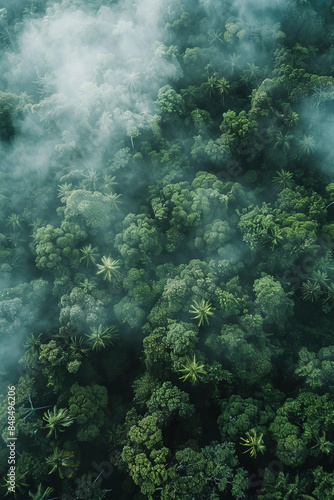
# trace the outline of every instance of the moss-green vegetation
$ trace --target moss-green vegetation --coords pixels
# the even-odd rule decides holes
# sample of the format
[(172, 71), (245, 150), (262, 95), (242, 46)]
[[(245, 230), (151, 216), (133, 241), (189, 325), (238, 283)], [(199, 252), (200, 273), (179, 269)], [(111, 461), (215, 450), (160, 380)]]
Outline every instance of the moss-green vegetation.
[(8, 471), (7, 386), (16, 386), (16, 499), (221, 500), (332, 500), (334, 496), (333, 463), (334, 437), (334, 220), (334, 119), (334, 9), (332, 0), (69, 0), (5, 0), (0, 6), (0, 399), (0, 498), (10, 497)]

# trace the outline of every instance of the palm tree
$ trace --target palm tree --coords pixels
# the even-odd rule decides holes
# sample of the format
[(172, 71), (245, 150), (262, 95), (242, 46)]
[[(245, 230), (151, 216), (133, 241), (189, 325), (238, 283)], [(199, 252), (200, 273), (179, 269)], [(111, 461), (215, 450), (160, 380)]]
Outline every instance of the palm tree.
[(194, 354), (192, 361), (191, 359), (187, 357), (186, 360), (186, 364), (182, 364), (183, 368), (178, 371), (185, 373), (179, 378), (184, 381), (189, 380), (190, 380), (191, 384), (193, 385), (197, 383), (197, 381), (202, 380), (202, 375), (206, 375), (206, 372), (204, 368), (205, 364), (199, 364), (196, 359), (196, 357)]
[(80, 258), (80, 262), (85, 262), (87, 267), (88, 267), (90, 263), (95, 264), (96, 262), (95, 258), (98, 256), (97, 249), (98, 251), (98, 247), (93, 247), (93, 249), (91, 244), (89, 244), (80, 249), (80, 252), (84, 255)]
[(52, 487), (47, 487), (43, 493), (42, 488), (43, 488), (41, 483), (39, 483), (36, 493), (32, 493), (29, 489), (29, 495), (32, 499), (33, 500), (51, 500), (50, 497), (51, 493), (54, 491)]
[[(14, 497), (16, 498), (18, 492), (21, 494), (23, 494), (25, 488), (26, 488), (30, 485), (25, 482), (25, 477), (27, 473), (27, 470), (23, 475), (20, 471), (16, 470), (15, 477), (15, 490)], [(9, 489), (11, 487), (10, 480), (10, 479), (7, 475), (4, 479), (6, 483), (2, 485), (6, 492), (3, 496), (7, 496), (11, 493)]]
[(228, 80), (223, 77), (216, 80), (216, 88), (218, 92), (222, 97), (223, 104), (224, 106), (224, 94), (227, 94), (229, 90), (230, 86)]
[(56, 447), (53, 452), (50, 456), (46, 458), (46, 462), (51, 468), (50, 475), (57, 470), (59, 475), (60, 479), (64, 479), (66, 477), (72, 477), (76, 465), (74, 459), (74, 452), (70, 451), (60, 450)]
[(240, 66), (237, 64), (240, 58), (240, 55), (236, 55), (234, 52), (234, 54), (229, 56), (229, 58), (226, 62), (224, 69), (229, 71), (231, 77), (233, 76), (236, 69), (240, 69)]
[(207, 82), (203, 83), (202, 86), (204, 90), (205, 94), (207, 94), (210, 96), (212, 96), (215, 92), (217, 85), (217, 77), (214, 75), (209, 77), (208, 78)]
[(43, 333), (40, 333), (36, 339), (35, 336), (32, 332), (31, 335), (28, 339), (27, 337), (27, 339), (23, 345), (27, 350), (27, 351), (31, 350), (34, 352), (40, 351), (39, 350), (39, 349), (42, 343), (41, 340)]
[(132, 92), (137, 92), (139, 87), (141, 86), (140, 81), (140, 74), (135, 72), (130, 72), (132, 73), (127, 73), (125, 78), (124, 81), (128, 89)]
[(96, 287), (97, 285), (95, 282), (91, 281), (86, 277), (84, 280), (79, 283), (79, 287), (82, 288), (85, 293), (93, 291)]
[(279, 170), (281, 171), (276, 171), (276, 175), (273, 179), (276, 184), (276, 188), (277, 190), (281, 189), (282, 190), (288, 188), (292, 188), (294, 183), (293, 178), (293, 174), (290, 172), (283, 169)]
[(298, 159), (300, 160), (302, 156), (307, 155), (305, 156), (310, 156), (311, 153), (315, 150), (316, 144), (316, 143), (312, 136), (308, 136), (304, 135), (303, 137), (304, 138), (299, 140), (299, 145), (297, 149), (298, 155), (299, 153), (299, 157)]
[(91, 191), (94, 192), (97, 190), (99, 182), (100, 182), (100, 174), (98, 174), (95, 170), (91, 170), (85, 177), (87, 178), (81, 182), (82, 187), (86, 188)]
[(242, 453), (246, 453), (249, 452), (251, 457), (256, 457), (258, 452), (262, 453), (263, 454), (266, 448), (264, 444), (263, 443), (263, 434), (259, 435), (258, 437), (256, 431), (254, 428), (249, 431), (250, 432), (246, 432), (246, 438), (241, 437), (243, 438), (240, 439), (244, 442), (242, 443), (240, 442), (241, 445), (246, 447), (249, 448)]
[(313, 281), (317, 283), (321, 286), (327, 287), (328, 286), (328, 282), (329, 280), (327, 272), (319, 270), (312, 272), (310, 278)]
[(279, 132), (276, 137), (276, 141), (274, 147), (274, 149), (279, 149), (283, 150), (284, 153), (286, 153), (290, 150), (291, 146), (290, 147), (290, 142), (293, 138), (294, 137), (290, 134), (284, 134), (281, 132)]
[(106, 194), (112, 194), (113, 190), (113, 186), (118, 184), (115, 180), (116, 177), (115, 176), (111, 177), (110, 175), (106, 174), (102, 177), (103, 185), (102, 187)]
[(73, 353), (75, 355), (80, 355), (78, 356), (83, 357), (87, 354), (88, 350), (89, 349), (84, 348), (83, 345), (83, 338), (81, 337), (77, 338), (75, 335), (75, 337), (71, 337), (69, 341), (69, 351)]
[(106, 136), (110, 135), (112, 131), (113, 125), (112, 117), (111, 113), (104, 111), (98, 121), (97, 124), (101, 132)]
[(119, 210), (119, 209), (118, 205), (122, 202), (121, 201), (117, 199), (123, 195), (114, 193), (109, 193), (107, 196), (108, 202), (110, 206), (113, 210)]
[(284, 123), (290, 128), (297, 124), (299, 119), (298, 114), (295, 112), (290, 112), (288, 116), (284, 118)]
[(60, 200), (63, 202), (65, 202), (68, 197), (71, 193), (72, 184), (70, 182), (69, 184), (65, 183), (64, 184), (58, 185), (58, 197), (62, 199)]
[(64, 427), (69, 427), (74, 422), (74, 418), (68, 415), (68, 410), (60, 408), (58, 411), (57, 406), (54, 406), (52, 411), (50, 410), (46, 411), (43, 418), (47, 423), (45, 427), (50, 429), (47, 435), (48, 438), (54, 433), (55, 439), (57, 436), (57, 432), (63, 432), (65, 431)]
[(118, 270), (120, 267), (120, 261), (118, 260), (111, 260), (111, 257), (107, 257), (103, 256), (101, 260), (102, 260), (102, 264), (96, 264), (99, 270), (96, 274), (98, 275), (102, 275), (103, 280), (106, 280), (110, 282), (112, 281), (112, 278), (117, 278), (120, 274)]
[(328, 303), (326, 302), (331, 301), (333, 305), (334, 301), (334, 284), (332, 283), (329, 285), (327, 285), (327, 298), (323, 300), (323, 304)]
[(88, 337), (87, 342), (90, 346), (92, 350), (96, 350), (97, 351), (105, 348), (110, 345), (114, 346), (114, 340), (118, 338), (117, 330), (115, 326), (111, 326), (106, 328), (100, 324), (98, 328), (91, 328), (92, 334), (86, 334), (86, 337)]
[(6, 238), (14, 245), (12, 246), (16, 247), (20, 246), (21, 243), (25, 242), (24, 238), (21, 238), (21, 234), (20, 231), (12, 231), (8, 237)]
[(323, 293), (321, 289), (320, 284), (316, 282), (312, 282), (308, 279), (307, 282), (303, 283), (301, 287), (302, 291), (303, 299), (306, 300), (317, 301), (321, 294)]
[(279, 242), (283, 240), (282, 231), (276, 226), (273, 227), (268, 230), (267, 241), (271, 246), (271, 249), (274, 250), (274, 249), (279, 243)]
[(217, 44), (224, 44), (223, 35), (223, 33), (218, 31), (219, 30), (209, 30), (208, 33), (208, 35), (210, 39), (210, 45)]
[(12, 213), (11, 215), (7, 217), (7, 226), (9, 226), (12, 231), (15, 231), (21, 228), (21, 218), (18, 214)]
[[(6, 263), (8, 263), (10, 265), (11, 269), (12, 270), (20, 268), (22, 264), (22, 258), (20, 255), (16, 254), (14, 249), (14, 253), (6, 258)], [(25, 241), (21, 239), (20, 239), (17, 241)]]
[(212, 310), (216, 309), (214, 308), (213, 308), (210, 302), (204, 299), (202, 299), (200, 303), (194, 300), (194, 304), (190, 308), (189, 312), (196, 315), (191, 319), (199, 319), (198, 326), (199, 327), (205, 323), (205, 321), (208, 326), (209, 324), (208, 316), (214, 315), (213, 314)]
[(247, 76), (250, 82), (254, 81), (257, 85), (258, 81), (258, 76), (262, 75), (261, 74), (261, 72), (260, 68), (253, 63), (247, 63), (247, 65), (249, 68), (248, 70), (244, 70), (244, 72)]
[(315, 435), (316, 444), (310, 449), (317, 449), (321, 454), (326, 453), (326, 454), (330, 454), (333, 448), (334, 444), (326, 439), (326, 434), (324, 430), (321, 436), (322, 437), (316, 436)]

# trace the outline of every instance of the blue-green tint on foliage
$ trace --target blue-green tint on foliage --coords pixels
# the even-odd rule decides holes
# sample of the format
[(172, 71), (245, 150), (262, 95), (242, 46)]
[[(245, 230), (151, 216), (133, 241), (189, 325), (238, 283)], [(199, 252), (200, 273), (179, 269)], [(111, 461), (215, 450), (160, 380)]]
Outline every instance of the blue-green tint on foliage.
[[(333, 328), (334, 300), (333, 139), (334, 127), (333, 2), (326, 0), (77, 0), (1, 0), (0, 5), (0, 313), (0, 434), (6, 445), (9, 437), (8, 420), (13, 414), (7, 394), (15, 385), (16, 499), (52, 500), (58, 498), (140, 500), (330, 500), (334, 498), (333, 466), (334, 426), (334, 355)], [(9, 497), (8, 454), (0, 450), (0, 497)]]

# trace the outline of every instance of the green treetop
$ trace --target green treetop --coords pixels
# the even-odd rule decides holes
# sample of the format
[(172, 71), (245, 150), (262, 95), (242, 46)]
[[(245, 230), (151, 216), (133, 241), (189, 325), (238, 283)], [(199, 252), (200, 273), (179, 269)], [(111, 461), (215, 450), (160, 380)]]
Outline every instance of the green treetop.
[(77, 425), (77, 437), (79, 441), (93, 441), (99, 436), (101, 427), (104, 425), (105, 413), (108, 403), (108, 393), (106, 387), (100, 385), (94, 384), (90, 386), (80, 386), (77, 382), (71, 386), (71, 395), (68, 402), (69, 412), (71, 417), (75, 418)]
[(175, 386), (169, 381), (163, 383), (159, 389), (154, 390), (151, 397), (146, 403), (148, 414), (156, 418), (159, 424), (167, 425), (172, 418), (177, 415), (183, 418), (188, 418), (193, 415), (195, 410), (193, 405), (189, 401), (189, 395)]

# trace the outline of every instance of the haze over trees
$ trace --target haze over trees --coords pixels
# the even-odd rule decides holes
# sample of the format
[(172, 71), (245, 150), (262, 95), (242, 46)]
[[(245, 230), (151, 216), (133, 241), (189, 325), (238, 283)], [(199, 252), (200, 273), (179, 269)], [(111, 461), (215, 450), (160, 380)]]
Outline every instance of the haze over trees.
[(243, 499), (280, 500), (330, 500), (334, 497), (333, 464), (334, 436), (334, 345), (332, 328), (334, 309), (334, 185), (333, 154), (334, 66), (333, 62), (334, 8), (332, 0), (137, 0), (1, 0), (0, 13), (0, 420), (1, 424), (0, 479), (1, 499), (8, 493), (7, 387), (16, 386), (16, 499), (219, 500)]

